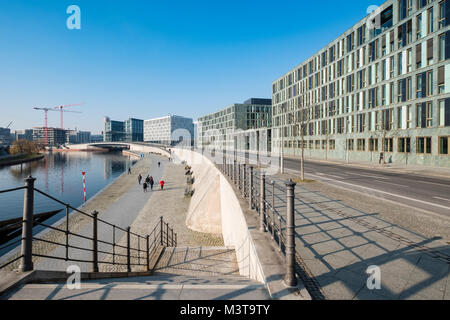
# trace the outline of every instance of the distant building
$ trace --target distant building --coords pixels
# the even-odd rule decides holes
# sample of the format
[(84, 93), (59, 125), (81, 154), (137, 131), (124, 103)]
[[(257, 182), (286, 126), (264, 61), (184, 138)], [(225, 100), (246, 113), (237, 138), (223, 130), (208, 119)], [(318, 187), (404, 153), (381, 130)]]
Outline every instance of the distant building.
[[(62, 145), (66, 143), (66, 130), (58, 128), (47, 127), (47, 145), (50, 146), (57, 146)], [(33, 130), (33, 141), (43, 144), (45, 144), (45, 134), (46, 128), (44, 127), (34, 127)]]
[(11, 135), (12, 141), (23, 140), (27, 140), (32, 141), (33, 139), (33, 130), (31, 129), (27, 129), (23, 130), (17, 130), (13, 133), (11, 133)]
[(90, 141), (91, 132), (87, 131), (67, 130), (66, 133), (66, 143), (75, 144), (89, 143)]
[(192, 119), (174, 115), (164, 117), (146, 120), (144, 122), (144, 142), (163, 144), (168, 145), (172, 145), (180, 141), (179, 137), (174, 136), (174, 131), (177, 136), (178, 135), (176, 131), (183, 129), (190, 135), (189, 145), (191, 145), (193, 141), (194, 133), (194, 127)]
[(104, 133), (103, 137), (105, 142), (134, 142), (143, 141), (143, 120), (131, 118), (125, 121), (117, 121), (111, 120), (106, 116), (104, 123)]
[(11, 133), (9, 128), (0, 128), (0, 146), (2, 147), (6, 147), (10, 145), (11, 143)]
[(101, 135), (91, 135), (90, 140), (91, 143), (96, 142), (101, 142), (105, 139), (103, 139), (103, 134), (99, 134)]
[(144, 133), (143, 129), (144, 125), (144, 121), (138, 119), (130, 118), (130, 119), (124, 122), (125, 132), (125, 140), (129, 142), (142, 142), (143, 140)]
[(238, 150), (255, 151), (270, 151), (271, 147), (272, 103), (271, 99), (266, 99), (252, 98), (241, 104), (235, 104), (222, 110), (199, 118), (197, 127), (198, 133), (197, 147), (200, 148)]

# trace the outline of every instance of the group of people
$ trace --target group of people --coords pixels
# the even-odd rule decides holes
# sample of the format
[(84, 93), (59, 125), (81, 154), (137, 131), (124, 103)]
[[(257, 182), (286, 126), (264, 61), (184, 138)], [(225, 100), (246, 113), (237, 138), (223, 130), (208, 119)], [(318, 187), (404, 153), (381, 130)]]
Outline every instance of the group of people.
[[(147, 176), (144, 181), (143, 186), (143, 191), (146, 192), (147, 192), (148, 187), (150, 186), (150, 189), (153, 190), (154, 182), (154, 180), (152, 176), (148, 175)], [(139, 174), (138, 178), (138, 182), (140, 186), (143, 178), (141, 174)], [(163, 190), (164, 186), (164, 180), (161, 180), (160, 183), (161, 190)]]

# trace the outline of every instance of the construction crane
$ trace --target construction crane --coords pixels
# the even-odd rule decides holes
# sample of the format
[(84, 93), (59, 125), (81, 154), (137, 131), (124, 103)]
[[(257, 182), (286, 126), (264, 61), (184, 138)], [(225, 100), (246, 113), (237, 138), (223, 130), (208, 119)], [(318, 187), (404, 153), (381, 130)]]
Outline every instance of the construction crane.
[(34, 107), (35, 111), (36, 110), (44, 111), (45, 113), (45, 128), (44, 126), (45, 134), (45, 145), (48, 145), (47, 125), (48, 116), (47, 115), (48, 111), (57, 111), (53, 108), (42, 108)]
[(78, 113), (82, 113), (77, 111), (72, 111), (64, 110), (64, 108), (76, 106), (80, 106), (85, 104), (84, 103), (80, 103), (78, 104), (74, 104), (59, 106), (55, 107), (54, 109), (60, 110), (60, 115), (61, 129), (64, 129), (63, 124), (63, 113), (65, 112)]
[(7, 129), (10, 127), (13, 122), (14, 121), (11, 121), (6, 128)]

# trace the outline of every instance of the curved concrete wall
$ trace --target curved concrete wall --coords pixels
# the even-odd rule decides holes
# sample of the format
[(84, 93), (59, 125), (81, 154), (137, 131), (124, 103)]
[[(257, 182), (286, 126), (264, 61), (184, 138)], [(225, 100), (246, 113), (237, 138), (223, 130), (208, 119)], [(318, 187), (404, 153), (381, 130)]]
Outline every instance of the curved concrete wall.
[(175, 162), (185, 161), (191, 166), (196, 180), (194, 184), (195, 190), (188, 213), (187, 226), (194, 230), (211, 233), (208, 229), (215, 232), (220, 230), (223, 237), (225, 246), (235, 248), (240, 274), (251, 279), (264, 283), (265, 280), (261, 264), (256, 252), (255, 245), (251, 236), (249, 230), (242, 208), (233, 188), (226, 178), (216, 167), (210, 160), (199, 153), (190, 150), (182, 149), (173, 149)]

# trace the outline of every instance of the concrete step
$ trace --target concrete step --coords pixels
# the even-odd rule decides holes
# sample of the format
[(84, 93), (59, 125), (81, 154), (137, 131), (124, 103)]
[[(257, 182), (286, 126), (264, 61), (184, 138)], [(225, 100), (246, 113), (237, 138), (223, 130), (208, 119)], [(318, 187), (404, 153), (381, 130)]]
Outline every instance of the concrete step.
[(180, 247), (174, 248), (166, 248), (157, 263), (154, 270), (156, 272), (162, 272), (172, 274), (185, 275), (208, 276), (235, 275), (239, 275), (239, 269), (234, 249), (221, 247), (188, 247), (184, 248)]
[(157, 273), (151, 276), (131, 278), (94, 280), (82, 281), (80, 289), (70, 290), (65, 283), (33, 284), (23, 284), (1, 299), (11, 300), (268, 300), (270, 297), (264, 285), (239, 276), (229, 275), (211, 277), (197, 276), (177, 275), (162, 273)]

